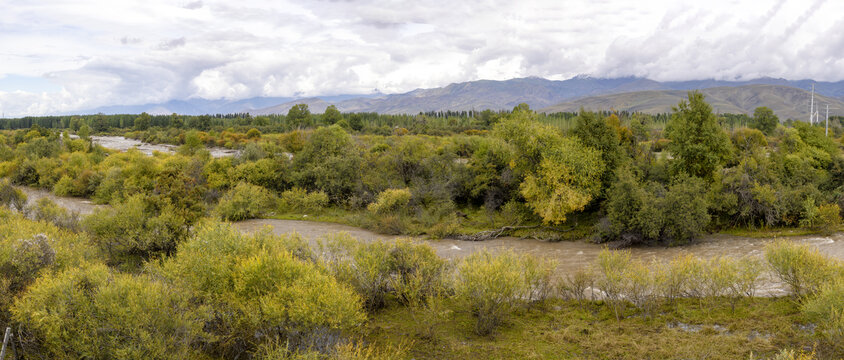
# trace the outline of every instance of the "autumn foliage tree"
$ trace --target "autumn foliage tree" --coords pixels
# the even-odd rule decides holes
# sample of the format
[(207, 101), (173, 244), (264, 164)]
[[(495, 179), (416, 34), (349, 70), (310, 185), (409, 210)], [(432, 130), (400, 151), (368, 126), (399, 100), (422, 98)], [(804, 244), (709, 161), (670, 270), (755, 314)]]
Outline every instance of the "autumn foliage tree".
[(584, 145), (575, 138), (564, 137), (557, 129), (537, 122), (535, 113), (517, 108), (510, 117), (500, 122), (495, 128), (495, 134), (514, 148), (516, 156), (510, 161), (511, 167), (524, 179), (520, 187), (520, 193), (525, 199), (529, 207), (547, 223), (559, 224), (565, 221), (569, 213), (581, 210), (600, 192), (601, 184), (600, 180), (604, 167), (600, 152)]

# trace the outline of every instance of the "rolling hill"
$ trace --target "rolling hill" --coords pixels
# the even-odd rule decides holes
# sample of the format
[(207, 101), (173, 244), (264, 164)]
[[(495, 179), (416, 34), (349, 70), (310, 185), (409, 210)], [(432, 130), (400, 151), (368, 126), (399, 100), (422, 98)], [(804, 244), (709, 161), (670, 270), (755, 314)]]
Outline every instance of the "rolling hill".
[[(810, 92), (794, 87), (778, 85), (744, 85), (735, 87), (724, 86), (704, 89), (701, 91), (715, 111), (721, 113), (740, 113), (751, 114), (757, 106), (766, 106), (772, 109), (782, 120), (791, 119), (808, 120)], [(588, 110), (622, 110), (649, 113), (659, 113), (670, 112), (671, 108), (687, 97), (687, 90), (653, 90), (651, 91), (639, 91), (586, 97), (564, 102), (538, 110), (545, 113), (578, 111), (582, 107)], [(815, 93), (815, 102), (820, 105), (821, 118), (825, 117), (825, 105), (829, 103), (830, 115), (844, 115), (844, 101)]]
[[(103, 112), (107, 114), (148, 112), (154, 114), (168, 114), (173, 112), (190, 115), (249, 112), (254, 115), (283, 114), (294, 104), (307, 103), (314, 113), (322, 112), (330, 104), (336, 105), (342, 112), (376, 112), (390, 114), (406, 113), (411, 114), (430, 111), (457, 110), (511, 109), (519, 103), (525, 102), (535, 109), (550, 107), (560, 103), (596, 96), (646, 91), (670, 92), (674, 90), (686, 90), (719, 87), (739, 87), (749, 85), (787, 86), (807, 90), (814, 83), (818, 94), (841, 99), (844, 95), (844, 81), (834, 82), (818, 82), (811, 80), (792, 81), (783, 79), (763, 78), (747, 81), (700, 80), (676, 82), (660, 82), (643, 78), (630, 77), (609, 79), (579, 76), (571, 79), (558, 81), (534, 77), (505, 80), (483, 80), (455, 83), (443, 87), (427, 89), (418, 89), (406, 93), (385, 95), (378, 93), (372, 94), (320, 96), (304, 98), (281, 98), (259, 97), (237, 100), (211, 100), (194, 98), (154, 104), (107, 106), (77, 113), (88, 114)], [(735, 109), (724, 107), (723, 111), (735, 111)], [(640, 98), (635, 104), (648, 102)]]

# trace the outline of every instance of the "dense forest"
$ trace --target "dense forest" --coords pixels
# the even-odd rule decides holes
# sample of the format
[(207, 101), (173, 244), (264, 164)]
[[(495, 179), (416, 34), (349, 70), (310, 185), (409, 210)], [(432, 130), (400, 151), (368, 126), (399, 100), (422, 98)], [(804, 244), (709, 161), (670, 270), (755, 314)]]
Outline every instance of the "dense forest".
[[(712, 346), (709, 358), (832, 358), (844, 356), (844, 265), (807, 247), (780, 240), (767, 246), (763, 258), (677, 258), (665, 264), (632, 259), (622, 247), (653, 245), (683, 246), (712, 231), (773, 232), (783, 228), (812, 233), (840, 232), (844, 205), (844, 118), (831, 118), (829, 132), (817, 125), (778, 119), (769, 108), (758, 108), (753, 115), (716, 115), (700, 93), (693, 92), (668, 115), (604, 112), (538, 114), (523, 104), (508, 112), (443, 112), (412, 115), (344, 114), (331, 107), (323, 114), (311, 114), (306, 105), (296, 105), (285, 115), (252, 117), (247, 114), (200, 116), (102, 115), (9, 119), (0, 121), (0, 200), (9, 210), (0, 211), (3, 302), (0, 306), (0, 323), (13, 327), (12, 344), (21, 358), (131, 358), (356, 359), (500, 357), (621, 358), (688, 358)], [(556, 241), (588, 241), (608, 244), (592, 267), (565, 277), (555, 276), (553, 261), (508, 251), (475, 253), (459, 261), (445, 260), (420, 241), (362, 242), (341, 233), (312, 243), (296, 235), (242, 234), (227, 223), (255, 218), (301, 219), (305, 214), (311, 219), (344, 223), (387, 234), (482, 240), (507, 234)], [(46, 199), (29, 205), (19, 186), (44, 188), (59, 196), (83, 197), (107, 206), (81, 218)], [(112, 151), (91, 140), (95, 135), (120, 135), (148, 142), (179, 145), (174, 154)], [(789, 297), (758, 297), (757, 290), (768, 274), (788, 286)], [(694, 331), (665, 332), (665, 324), (719, 324)], [(237, 156), (213, 158), (205, 147), (239, 149)]]

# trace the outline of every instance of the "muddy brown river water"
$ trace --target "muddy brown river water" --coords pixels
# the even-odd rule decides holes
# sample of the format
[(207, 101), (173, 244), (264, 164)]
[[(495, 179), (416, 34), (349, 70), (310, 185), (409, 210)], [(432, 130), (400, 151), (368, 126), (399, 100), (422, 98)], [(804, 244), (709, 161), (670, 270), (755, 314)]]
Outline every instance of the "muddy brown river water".
[[(549, 242), (509, 237), (502, 238), (480, 242), (469, 242), (451, 239), (435, 240), (413, 239), (431, 245), (440, 256), (449, 259), (458, 259), (481, 249), (496, 251), (511, 249), (520, 253), (528, 253), (553, 259), (558, 262), (557, 275), (569, 274), (586, 267), (594, 261), (601, 250), (601, 245), (584, 242)], [(723, 256), (739, 257), (746, 256), (762, 256), (764, 245), (776, 239), (772, 238), (751, 238), (717, 234), (712, 234), (698, 240), (690, 245), (679, 247), (635, 247), (630, 249), (631, 255), (636, 258), (646, 260), (667, 261), (679, 255), (689, 254), (703, 258)], [(256, 219), (232, 223), (242, 232), (251, 233), (267, 227), (277, 234), (296, 233), (313, 242), (323, 236), (343, 232), (364, 241), (388, 240), (398, 238), (397, 236), (382, 235), (363, 229), (341, 224), (296, 220)], [(844, 232), (828, 236), (802, 236), (786, 237), (791, 241), (810, 245), (816, 247), (823, 253), (831, 257), (844, 260)], [(32, 203), (42, 197), (50, 198), (63, 207), (81, 214), (89, 214), (102, 205), (96, 205), (85, 199), (58, 197), (45, 190), (22, 187)], [(781, 294), (784, 290), (781, 285), (766, 280), (760, 288), (760, 294)]]

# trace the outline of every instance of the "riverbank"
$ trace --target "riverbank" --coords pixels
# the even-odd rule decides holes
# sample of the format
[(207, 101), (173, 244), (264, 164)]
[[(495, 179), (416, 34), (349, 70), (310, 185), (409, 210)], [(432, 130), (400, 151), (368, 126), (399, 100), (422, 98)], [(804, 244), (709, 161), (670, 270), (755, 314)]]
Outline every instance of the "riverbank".
[(796, 303), (788, 298), (755, 298), (740, 300), (734, 309), (724, 300), (682, 299), (672, 304), (663, 304), (657, 307), (651, 316), (630, 313), (619, 321), (607, 307), (598, 302), (584, 302), (553, 300), (539, 308), (516, 311), (494, 336), (479, 336), (472, 333), (473, 316), (452, 302), (444, 302), (436, 315), (401, 306), (392, 306), (375, 314), (359, 334), (367, 341), (386, 347), (405, 347), (411, 359), (636, 359), (769, 359), (782, 348), (813, 351), (818, 359), (839, 358), (841, 349), (819, 346), (814, 335), (815, 327), (803, 318)]
[[(312, 240), (338, 232), (345, 232), (364, 241), (389, 240), (401, 237), (410, 237), (430, 244), (440, 256), (448, 258), (460, 258), (482, 249), (497, 251), (511, 248), (517, 251), (551, 258), (558, 261), (558, 273), (563, 274), (571, 273), (583, 268), (593, 261), (603, 246), (586, 241), (547, 241), (529, 237), (505, 236), (480, 242), (462, 241), (455, 238), (431, 239), (421, 236), (379, 233), (357, 226), (359, 219), (350, 219), (351, 212), (343, 210), (329, 211), (316, 214), (276, 214), (266, 219), (253, 219), (234, 223), (242, 232), (254, 232), (268, 226), (276, 234), (297, 233), (305, 238)], [(658, 246), (637, 246), (629, 249), (634, 257), (647, 260), (656, 259), (669, 259), (677, 255), (690, 254), (705, 258), (720, 256), (742, 256), (747, 255), (760, 256), (763, 246), (781, 236), (740, 236), (721, 232), (704, 236), (688, 245), (672, 247)], [(844, 259), (844, 233), (839, 232), (828, 236), (809, 234), (794, 234), (787, 237), (793, 241), (816, 246), (823, 253), (833, 258)], [(104, 205), (97, 205), (86, 199), (56, 196), (46, 190), (27, 187), (18, 187), (27, 195), (31, 204), (43, 197), (47, 197), (66, 209), (85, 215)]]
[[(679, 299), (674, 302), (660, 301), (650, 310), (635, 309), (631, 306), (618, 318), (604, 301), (575, 301), (554, 297), (545, 302), (515, 309), (492, 336), (481, 336), (474, 333), (475, 316), (455, 298), (449, 297), (418, 307), (402, 305), (390, 298), (387, 307), (370, 313), (367, 320), (353, 331), (353, 336), (382, 349), (402, 348), (409, 359), (455, 359), (462, 358), (485, 359), (641, 359), (645, 358), (678, 359), (703, 358), (712, 359), (769, 358), (782, 349), (807, 349), (821, 359), (839, 357), (843, 350), (837, 344), (819, 343), (815, 324), (806, 319), (798, 303), (788, 296), (788, 288), (766, 275), (758, 280), (755, 297), (735, 300), (724, 298)], [(603, 246), (582, 241), (549, 242), (532, 239), (505, 237), (479, 242), (469, 242), (452, 239), (430, 240), (415, 236), (415, 240), (430, 245), (438, 255), (455, 263), (466, 256), (482, 251), (497, 253), (507, 250), (555, 260), (554, 277), (560, 280), (594, 265)], [(766, 245), (775, 239), (712, 234), (683, 247), (633, 247), (628, 250), (632, 259), (663, 262), (686, 254), (701, 258), (752, 256), (761, 258)], [(232, 223), (241, 233), (252, 233), (266, 229), (276, 234), (296, 233), (313, 245), (322, 237), (342, 232), (363, 241), (393, 240), (401, 236), (378, 234), (361, 228), (333, 223), (304, 220), (255, 219)], [(811, 245), (830, 257), (844, 259), (844, 233), (827, 237), (797, 236), (789, 238), (795, 243)], [(83, 199), (57, 197), (57, 202), (80, 209), (92, 209), (98, 206)], [(42, 190), (26, 189), (28, 194), (55, 199), (51, 193)]]

